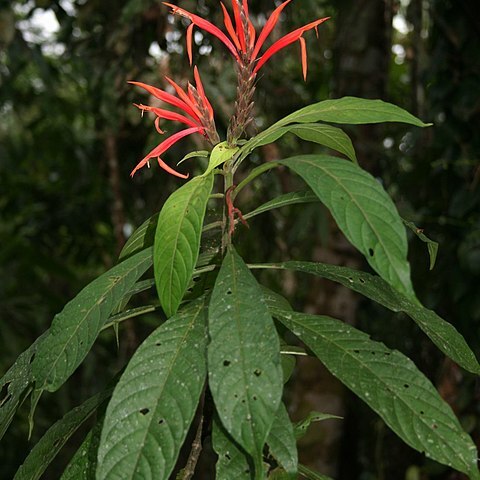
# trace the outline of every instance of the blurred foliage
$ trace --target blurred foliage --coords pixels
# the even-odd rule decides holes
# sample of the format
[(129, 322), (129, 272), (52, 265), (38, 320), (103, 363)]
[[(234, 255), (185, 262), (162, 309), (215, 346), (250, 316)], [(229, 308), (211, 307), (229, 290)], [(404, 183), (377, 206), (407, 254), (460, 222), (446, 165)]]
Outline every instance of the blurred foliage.
[[(131, 79), (165, 87), (165, 73), (184, 83), (192, 77), (184, 52), (185, 21), (168, 17), (166, 8), (155, 0), (0, 0), (0, 373), (6, 371), (17, 355), (48, 327), (54, 314), (85, 284), (115, 262), (120, 240), (113, 232), (121, 218), (124, 237), (158, 209), (179, 181), (154, 168), (142, 171), (131, 180), (128, 173), (159, 138), (150, 120), (142, 119), (132, 102), (148, 103), (142, 92), (127, 85)], [(480, 353), (480, 165), (480, 137), (476, 134), (480, 120), (480, 27), (475, 0), (456, 2), (445, 0), (391, 2), (406, 20), (406, 31), (384, 36), (393, 47), (385, 98), (436, 124), (427, 133), (390, 127), (375, 131), (372, 167), (395, 197), (403, 216), (413, 221), (441, 245), (436, 268), (429, 273), (425, 245), (412, 238), (411, 253), (416, 288), (423, 301), (456, 326)], [(257, 131), (306, 104), (328, 98), (339, 86), (336, 58), (347, 47), (336, 44), (337, 18), (345, 14), (349, 1), (297, 0), (286, 10), (280, 27), (284, 33), (321, 15), (334, 17), (320, 28), (320, 40), (308, 33), (309, 71), (307, 82), (302, 79), (298, 44), (290, 47), (263, 68), (257, 87)], [(367, 323), (369, 332), (410, 355), (436, 383), (478, 441), (480, 413), (475, 381), (442, 360), (416, 329), (401, 316), (390, 317), (373, 305), (361, 305), (357, 321)], [(344, 433), (344, 452), (352, 461), (343, 478), (397, 478), (384, 472), (408, 472), (408, 478), (455, 478), (407, 451), (363, 405), (347, 404), (348, 411), (358, 419)], [(274, 261), (294, 257), (310, 259), (315, 249), (333, 245), (331, 219), (314, 224), (311, 213), (317, 206), (295, 207), (250, 222), (250, 232), (240, 228), (248, 261)], [(118, 352), (113, 332), (106, 332), (70, 384), (56, 395), (41, 399), (33, 442), (58, 416), (83, 400), (120, 369), (156, 319), (149, 317), (122, 329)], [(219, 132), (225, 131), (235, 95), (235, 79), (232, 60), (216, 39), (197, 33), (194, 57), (215, 110)], [(27, 404), (2, 443), (0, 478), (10, 479), (27, 451)], [(253, 204), (269, 200), (275, 193), (302, 188), (301, 182), (281, 172), (267, 174), (261, 186), (244, 191), (237, 202), (244, 212)], [(253, 154), (250, 162), (257, 164), (303, 150), (310, 153), (316, 148), (287, 135), (278, 146), (268, 146)], [(282, 285), (288, 294), (293, 281), (300, 291), (295, 303), (311, 298), (311, 281), (263, 273), (262, 282)], [(222, 22), (217, 0), (184, 0), (182, 7)], [(38, 13), (52, 14), (60, 29), (48, 38), (35, 24)], [(260, 24), (272, 6), (272, 0), (257, 0), (250, 5)], [(172, 149), (165, 158), (173, 165), (188, 151), (184, 144)], [(193, 173), (201, 171), (201, 163), (193, 159), (182, 166)], [(375, 74), (376, 65), (365, 58), (363, 75)], [(71, 446), (59, 463), (66, 462), (76, 446)], [(381, 457), (389, 458), (388, 465), (378, 465)], [(116, 148), (116, 155), (107, 148), (111, 140)], [(112, 206), (120, 201), (120, 217)], [(190, 151), (204, 146), (191, 142)], [(58, 472), (52, 471), (49, 478), (58, 478)]]

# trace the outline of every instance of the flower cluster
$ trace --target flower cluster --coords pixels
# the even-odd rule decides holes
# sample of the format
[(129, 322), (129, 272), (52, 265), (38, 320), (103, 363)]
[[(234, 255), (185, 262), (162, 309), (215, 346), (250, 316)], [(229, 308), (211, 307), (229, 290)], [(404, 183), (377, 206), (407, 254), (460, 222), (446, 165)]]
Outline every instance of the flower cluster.
[[(300, 44), (303, 75), (305, 80), (307, 75), (307, 53), (305, 40), (302, 35), (308, 30), (315, 29), (330, 17), (322, 18), (294, 30), (275, 42), (260, 55), (263, 46), (277, 23), (284, 8), (292, 0), (286, 0), (273, 11), (258, 36), (249, 13), (248, 0), (232, 0), (233, 21), (225, 5), (221, 3), (227, 35), (215, 25), (199, 16), (191, 13), (184, 9), (169, 3), (165, 3), (174, 13), (189, 19), (191, 23), (187, 29), (186, 39), (188, 56), (191, 65), (193, 60), (193, 28), (197, 27), (206, 31), (218, 38), (227, 48), (236, 60), (238, 78), (237, 95), (234, 114), (230, 122), (227, 139), (230, 144), (235, 144), (253, 118), (253, 98), (257, 73), (274, 54), (297, 40)], [(149, 85), (138, 82), (129, 82), (143, 88), (160, 100), (182, 110), (184, 114), (174, 112), (160, 108), (140, 104), (136, 106), (143, 111), (149, 111), (156, 115), (155, 126), (159, 133), (164, 134), (160, 127), (160, 119), (176, 121), (189, 127), (178, 132), (162, 142), (142, 159), (131, 173), (132, 177), (141, 168), (150, 164), (150, 159), (157, 158), (160, 166), (170, 174), (183, 178), (189, 177), (174, 170), (159, 157), (183, 137), (195, 133), (201, 134), (214, 145), (220, 141), (215, 126), (213, 109), (205, 94), (198, 70), (194, 68), (195, 87), (189, 83), (185, 92), (174, 81), (166, 77), (167, 81), (173, 86), (177, 96)]]
[(215, 126), (213, 109), (205, 93), (197, 67), (194, 67), (195, 87), (189, 83), (186, 92), (179, 85), (169, 78), (165, 77), (175, 90), (177, 96), (152, 86), (139, 82), (128, 82), (143, 88), (156, 98), (183, 111), (185, 115), (160, 108), (140, 104), (136, 105), (142, 112), (149, 111), (156, 115), (155, 126), (160, 135), (164, 133), (160, 127), (160, 119), (170, 120), (185, 124), (189, 127), (176, 133), (162, 142), (142, 159), (131, 173), (131, 177), (141, 168), (149, 164), (151, 158), (157, 158), (159, 166), (171, 174), (186, 179), (189, 175), (184, 175), (176, 171), (165, 163), (159, 156), (165, 152), (174, 144), (184, 137), (194, 133), (200, 133), (214, 145), (220, 141)]

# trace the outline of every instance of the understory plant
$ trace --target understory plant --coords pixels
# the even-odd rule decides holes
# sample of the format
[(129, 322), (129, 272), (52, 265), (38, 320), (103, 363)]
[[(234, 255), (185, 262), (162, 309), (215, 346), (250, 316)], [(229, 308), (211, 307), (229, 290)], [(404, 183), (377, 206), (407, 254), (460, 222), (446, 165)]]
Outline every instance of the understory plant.
[[(192, 65), (194, 27), (215, 36), (231, 53), (237, 75), (237, 97), (225, 139), (221, 138), (215, 125), (215, 115), (197, 68), (193, 68), (194, 83), (184, 88), (168, 77), (170, 92), (136, 81), (130, 82), (158, 100), (155, 106), (138, 103), (137, 108), (154, 116), (156, 129), (163, 135), (162, 121), (178, 122), (186, 128), (166, 138), (136, 165), (132, 176), (156, 160), (160, 167), (183, 182), (165, 202), (160, 212), (144, 222), (130, 237), (113, 268), (90, 283), (56, 315), (49, 330), (36, 340), (18, 359), (1, 380), (0, 432), (3, 437), (21, 403), (30, 398), (32, 415), (43, 391), (56, 392), (82, 363), (104, 329), (118, 329), (123, 321), (154, 312), (158, 324), (110, 385), (56, 422), (29, 452), (14, 479), (39, 479), (73, 433), (96, 413), (96, 420), (62, 475), (61, 479), (146, 479), (191, 478), (204, 445), (211, 445), (216, 455), (210, 455), (218, 480), (306, 479), (326, 479), (324, 475), (299, 464), (296, 443), (312, 422), (334, 417), (326, 412), (314, 412), (299, 423), (292, 423), (281, 395), (299, 354), (316, 356), (333, 375), (374, 410), (405, 443), (434, 460), (466, 474), (472, 479), (480, 479), (475, 445), (437, 390), (409, 358), (339, 319), (294, 311), (284, 297), (257, 282), (256, 270), (291, 271), (326, 278), (361, 294), (391, 310), (406, 313), (444, 354), (468, 372), (480, 374), (480, 364), (455, 328), (419, 302), (412, 287), (407, 252), (406, 227), (416, 228), (403, 220), (380, 182), (358, 165), (351, 139), (335, 124), (366, 124), (396, 121), (422, 128), (428, 125), (397, 106), (381, 101), (348, 97), (321, 101), (296, 111), (250, 138), (247, 132), (254, 121), (254, 93), (259, 71), (278, 51), (295, 42), (300, 42), (303, 76), (307, 75), (306, 33), (320, 26), (327, 18), (318, 19), (283, 36), (268, 47), (264, 46), (289, 0), (276, 7), (258, 34), (249, 14), (247, 1), (232, 0), (231, 12), (222, 4), (225, 30), (175, 5), (167, 4), (174, 14), (190, 20), (186, 35), (187, 55)], [(235, 249), (248, 234), (248, 220), (284, 206), (321, 201), (351, 244), (363, 254), (373, 273), (301, 259), (272, 264), (249, 264)], [(279, 195), (247, 213), (241, 211), (240, 192), (252, 182), (261, 182), (263, 174), (281, 166), (305, 181), (305, 189)], [(255, 150), (289, 133), (329, 149), (333, 154), (299, 155), (251, 167), (248, 156)], [(190, 179), (160, 157), (175, 143), (192, 134), (203, 136), (210, 149), (185, 154), (184, 160), (205, 157), (206, 171)], [(154, 290), (158, 294), (143, 306), (137, 294)], [(217, 218), (205, 221), (208, 206), (219, 213)], [(204, 239), (216, 230), (220, 234)]]

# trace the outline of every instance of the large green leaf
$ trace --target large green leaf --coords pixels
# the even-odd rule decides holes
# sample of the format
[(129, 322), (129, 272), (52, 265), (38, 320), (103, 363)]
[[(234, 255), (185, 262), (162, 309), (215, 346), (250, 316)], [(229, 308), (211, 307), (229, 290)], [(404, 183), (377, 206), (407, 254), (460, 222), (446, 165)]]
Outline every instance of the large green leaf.
[(216, 480), (251, 480), (254, 474), (253, 467), (250, 465), (248, 455), (242, 451), (238, 444), (228, 435), (217, 416), (213, 420), (212, 435), (213, 447), (218, 456), (216, 464)]
[(394, 312), (403, 312), (410, 316), (440, 350), (466, 370), (476, 374), (480, 374), (480, 365), (472, 351), (468, 346), (464, 338), (454, 327), (439, 316), (433, 311), (424, 307), (420, 304), (411, 300), (406, 296), (393, 289), (389, 284), (379, 277), (349, 268), (319, 263), (290, 261), (279, 264), (271, 264), (270, 268), (276, 268), (289, 269), (312, 274), (337, 282), (373, 300)]
[(206, 309), (203, 299), (190, 304), (153, 332), (141, 345), (132, 358), (116, 387), (106, 412), (98, 455), (97, 480), (116, 478), (126, 479), (167, 479), (174, 465), (196, 410), (198, 402), (206, 377)]
[(39, 479), (66, 442), (77, 430), (96, 410), (104, 401), (110, 397), (112, 390), (111, 388), (92, 397), (82, 404), (69, 412), (61, 419), (56, 422), (45, 434), (30, 452), (24, 462), (15, 475), (14, 480), (35, 480)]
[(315, 123), (310, 123), (306, 124), (295, 124), (282, 127), (275, 125), (251, 139), (241, 148), (243, 158), (249, 153), (258, 147), (272, 143), (287, 133), (292, 133), (304, 140), (316, 143), (327, 147), (343, 154), (353, 161), (357, 162), (355, 151), (351, 140), (347, 134), (339, 128), (325, 124)]
[(298, 460), (296, 441), (292, 424), (285, 406), (281, 402), (279, 409), (276, 414), (271, 430), (267, 439), (268, 446), (272, 455), (283, 468), (287, 474), (286, 478), (295, 480), (297, 478)]
[(291, 158), (278, 162), (288, 167), (303, 178), (313, 191), (331, 212), (338, 225), (350, 242), (362, 252), (373, 269), (399, 291), (415, 298), (410, 278), (410, 267), (407, 261), (407, 240), (405, 228), (393, 202), (377, 180), (367, 172), (354, 164), (338, 158), (322, 155), (305, 155)]
[(395, 105), (379, 100), (366, 99), (353, 97), (342, 97), (344, 98), (326, 100), (305, 107), (285, 117), (276, 123), (275, 126), (282, 126), (293, 122), (300, 123), (312, 123), (322, 121), (334, 123), (349, 124), (366, 124), (392, 122), (397, 122), (409, 124), (420, 127), (430, 126), (403, 109)]
[(262, 451), (280, 402), (282, 391), (282, 372), (280, 364), (280, 348), (277, 334), (263, 297), (263, 292), (243, 261), (233, 248), (229, 248), (219, 273), (213, 290), (209, 307), (209, 329), (210, 343), (208, 349), (209, 382), (212, 395), (221, 421), (226, 430), (253, 459), (257, 476), (262, 467)]
[(155, 237), (154, 250), (154, 269), (157, 289), (161, 305), (168, 317), (174, 314), (177, 310), (188, 286), (198, 257), (202, 227), (208, 200), (213, 186), (213, 174), (206, 176), (196, 177), (174, 192), (166, 201), (160, 213)]
[(152, 260), (151, 249), (146, 249), (127, 259), (99, 277), (87, 286), (56, 315), (53, 321), (48, 335), (38, 348), (32, 364), (32, 369), (37, 389), (45, 389), (49, 391), (55, 391), (65, 382), (83, 360), (90, 350), (105, 322), (122, 298), (151, 265)]
[(30, 391), (33, 382), (33, 378), (31, 368), (31, 363), (35, 355), (39, 345), (47, 335), (46, 331), (26, 350), (21, 354), (0, 381), (0, 439), (2, 438), (12, 421), (16, 411)]
[(310, 124), (320, 122), (326, 122), (346, 124), (364, 124), (390, 122), (399, 122), (422, 127), (432, 125), (423, 122), (398, 106), (378, 100), (365, 99), (352, 97), (342, 97), (344, 98), (327, 100), (310, 105), (288, 115), (248, 141), (240, 150), (240, 161), (244, 159), (251, 151), (259, 146), (270, 143), (278, 139), (286, 132), (284, 127), (289, 124), (296, 123), (305, 123)]
[(477, 451), (471, 439), (464, 431), (449, 406), (442, 399), (431, 383), (416, 367), (410, 359), (397, 351), (388, 349), (384, 344), (370, 340), (368, 335), (340, 321), (324, 316), (317, 316), (277, 310), (273, 313), (279, 320), (306, 344), (333, 374), (380, 415), (389, 427), (409, 445), (432, 459), (470, 475), (472, 479), (479, 479), (480, 475), (477, 469)]

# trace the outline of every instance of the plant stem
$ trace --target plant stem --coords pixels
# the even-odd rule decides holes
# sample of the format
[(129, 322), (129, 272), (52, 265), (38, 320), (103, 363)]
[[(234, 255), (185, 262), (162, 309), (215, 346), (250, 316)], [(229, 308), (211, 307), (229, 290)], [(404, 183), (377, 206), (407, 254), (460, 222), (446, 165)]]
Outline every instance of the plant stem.
[[(225, 203), (223, 208), (222, 227), (222, 244), (221, 249), (223, 254), (225, 253), (226, 249), (231, 243), (231, 238), (227, 226), (228, 221), (228, 217)], [(232, 168), (233, 164), (232, 159), (224, 164), (224, 194), (232, 187), (233, 183), (233, 172)]]

